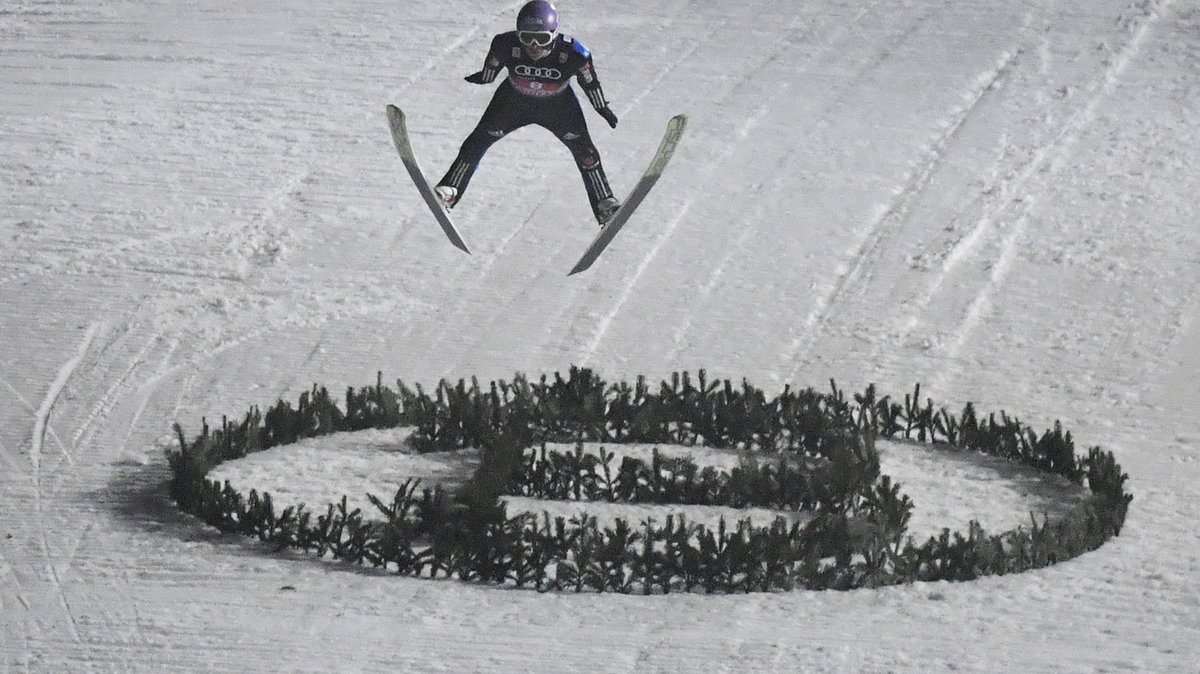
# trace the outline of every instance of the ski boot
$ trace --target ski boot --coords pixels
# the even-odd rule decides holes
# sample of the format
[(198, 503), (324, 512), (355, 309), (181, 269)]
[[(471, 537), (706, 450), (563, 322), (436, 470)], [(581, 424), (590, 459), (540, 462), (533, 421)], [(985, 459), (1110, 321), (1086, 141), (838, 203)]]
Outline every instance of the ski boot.
[(439, 185), (434, 188), (434, 191), (447, 210), (452, 209), (457, 202), (459, 193), (456, 187), (445, 185)]
[(621, 204), (615, 197), (610, 196), (599, 201), (596, 205), (595, 214), (599, 225), (602, 229), (612, 219), (620, 208)]

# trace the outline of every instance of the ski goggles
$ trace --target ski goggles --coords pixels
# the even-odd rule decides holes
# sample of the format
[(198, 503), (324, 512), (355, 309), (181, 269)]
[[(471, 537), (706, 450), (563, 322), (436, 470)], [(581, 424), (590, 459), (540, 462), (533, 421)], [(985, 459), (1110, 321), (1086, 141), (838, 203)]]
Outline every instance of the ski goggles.
[(522, 45), (529, 46), (548, 47), (553, 41), (556, 33), (548, 31), (518, 31), (518, 39)]

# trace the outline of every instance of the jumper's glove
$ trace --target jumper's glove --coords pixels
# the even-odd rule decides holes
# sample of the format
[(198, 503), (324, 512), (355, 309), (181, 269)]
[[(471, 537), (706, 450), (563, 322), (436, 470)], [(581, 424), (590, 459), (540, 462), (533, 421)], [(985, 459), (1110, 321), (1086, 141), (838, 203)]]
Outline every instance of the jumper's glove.
[(597, 111), (607, 122), (611, 128), (616, 128), (618, 121), (617, 117), (610, 107), (606, 107)]
[(482, 70), (465, 77), (465, 81), (474, 84), (479, 84), (481, 85), (489, 83), (484, 79), (484, 73)]

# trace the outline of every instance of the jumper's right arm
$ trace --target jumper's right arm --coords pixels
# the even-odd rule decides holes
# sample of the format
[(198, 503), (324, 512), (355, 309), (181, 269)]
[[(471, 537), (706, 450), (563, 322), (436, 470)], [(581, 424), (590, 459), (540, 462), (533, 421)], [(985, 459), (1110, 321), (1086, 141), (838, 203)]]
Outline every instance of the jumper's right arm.
[(489, 84), (493, 82), (503, 68), (502, 60), (497, 56), (497, 38), (493, 41), (482, 70), (465, 77), (465, 81), (475, 84)]

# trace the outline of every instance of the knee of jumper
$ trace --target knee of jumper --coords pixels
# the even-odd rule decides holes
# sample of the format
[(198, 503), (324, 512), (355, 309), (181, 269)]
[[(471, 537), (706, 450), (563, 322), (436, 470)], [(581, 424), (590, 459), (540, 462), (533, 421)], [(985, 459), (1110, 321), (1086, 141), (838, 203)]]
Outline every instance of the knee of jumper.
[(599, 169), (601, 164), (599, 154), (594, 147), (588, 146), (577, 151), (572, 147), (572, 153), (576, 163), (580, 171), (593, 171)]
[(600, 166), (600, 157), (597, 150), (586, 133), (568, 132), (558, 137), (571, 152), (577, 165), (581, 171), (594, 170)]

